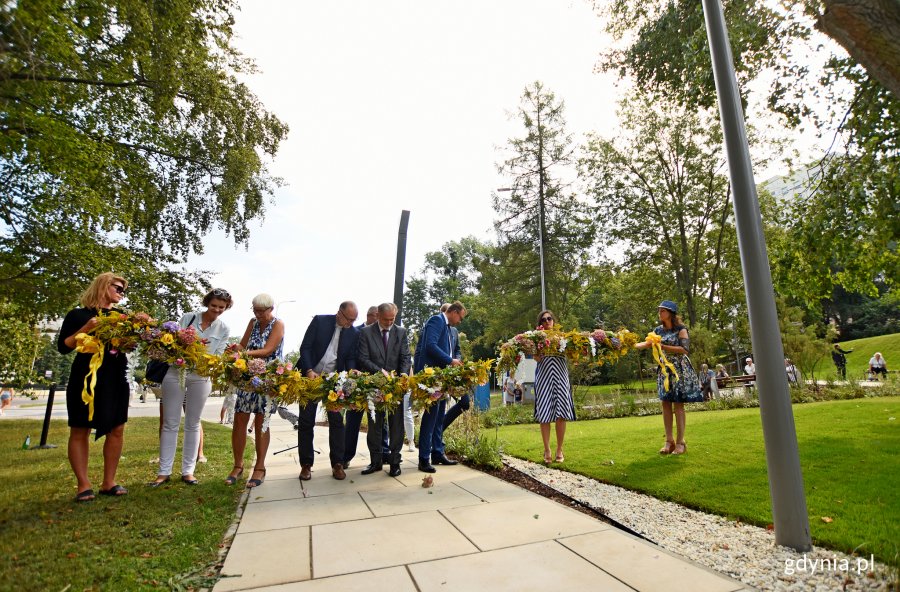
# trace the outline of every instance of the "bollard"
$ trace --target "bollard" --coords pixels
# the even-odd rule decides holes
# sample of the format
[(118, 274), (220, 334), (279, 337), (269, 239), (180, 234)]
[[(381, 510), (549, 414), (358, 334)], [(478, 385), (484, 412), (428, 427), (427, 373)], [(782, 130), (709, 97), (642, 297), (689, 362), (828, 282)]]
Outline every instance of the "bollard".
[(40, 443), (36, 448), (41, 449), (48, 449), (55, 448), (58, 446), (51, 444), (47, 444), (47, 441), (51, 416), (57, 384), (53, 383), (49, 388), (48, 398), (41, 436)]

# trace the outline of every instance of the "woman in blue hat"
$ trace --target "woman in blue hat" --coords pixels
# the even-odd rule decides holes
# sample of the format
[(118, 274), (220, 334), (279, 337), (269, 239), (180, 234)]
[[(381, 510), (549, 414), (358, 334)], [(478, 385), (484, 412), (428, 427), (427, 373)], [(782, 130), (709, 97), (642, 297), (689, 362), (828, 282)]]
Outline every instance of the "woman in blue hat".
[[(660, 324), (653, 331), (661, 337), (661, 348), (677, 371), (678, 379), (670, 378), (668, 390), (665, 386), (665, 381), (662, 372), (658, 372), (657, 383), (659, 398), (662, 404), (666, 441), (664, 446), (659, 450), (660, 454), (685, 454), (686, 444), (684, 439), (686, 418), (684, 404), (688, 402), (703, 402), (703, 397), (698, 377), (692, 366), (688, 356), (690, 350), (688, 332), (677, 312), (677, 304), (670, 300), (665, 300), (660, 303), (658, 310)], [(645, 349), (651, 346), (650, 342), (644, 341), (636, 345), (636, 349)], [(673, 415), (677, 429), (677, 439), (673, 438)]]

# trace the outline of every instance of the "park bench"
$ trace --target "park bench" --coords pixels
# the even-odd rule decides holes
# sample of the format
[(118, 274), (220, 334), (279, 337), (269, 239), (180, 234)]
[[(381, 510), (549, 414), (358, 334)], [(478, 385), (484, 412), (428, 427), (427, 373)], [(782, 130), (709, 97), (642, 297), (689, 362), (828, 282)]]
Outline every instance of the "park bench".
[(738, 386), (742, 385), (747, 386), (751, 386), (751, 383), (755, 383), (756, 379), (755, 373), (750, 375), (732, 376), (723, 378), (717, 377), (716, 382), (719, 389)]

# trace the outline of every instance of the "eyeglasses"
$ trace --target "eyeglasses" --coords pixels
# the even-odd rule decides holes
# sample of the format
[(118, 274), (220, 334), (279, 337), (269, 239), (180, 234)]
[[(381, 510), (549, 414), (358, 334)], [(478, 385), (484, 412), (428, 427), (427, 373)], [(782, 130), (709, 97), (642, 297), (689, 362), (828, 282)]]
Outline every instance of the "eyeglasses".
[(549, 317), (542, 317), (539, 322), (542, 323), (555, 320), (551, 317), (547, 316)]
[(273, 308), (272, 306), (263, 308), (252, 307), (252, 311), (256, 314), (260, 314), (265, 312)]
[(224, 289), (216, 288), (211, 291), (211, 296), (227, 300), (231, 299), (230, 293)]
[(123, 295), (125, 294), (126, 290), (124, 286), (116, 284), (111, 284), (111, 288), (112, 286), (118, 294)]

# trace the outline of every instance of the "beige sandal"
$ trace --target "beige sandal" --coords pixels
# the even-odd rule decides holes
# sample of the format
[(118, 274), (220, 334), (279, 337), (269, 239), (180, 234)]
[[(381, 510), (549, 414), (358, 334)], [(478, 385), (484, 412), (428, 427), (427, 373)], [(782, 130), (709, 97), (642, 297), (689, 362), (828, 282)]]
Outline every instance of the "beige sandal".
[(664, 455), (672, 454), (676, 448), (675, 441), (666, 441), (665, 445), (659, 450), (659, 454)]

